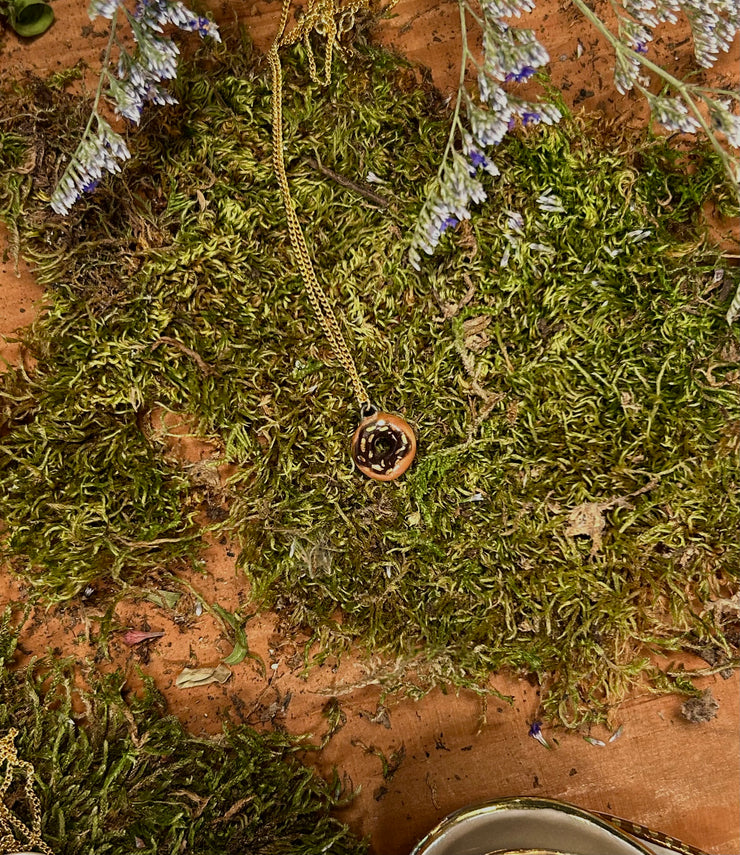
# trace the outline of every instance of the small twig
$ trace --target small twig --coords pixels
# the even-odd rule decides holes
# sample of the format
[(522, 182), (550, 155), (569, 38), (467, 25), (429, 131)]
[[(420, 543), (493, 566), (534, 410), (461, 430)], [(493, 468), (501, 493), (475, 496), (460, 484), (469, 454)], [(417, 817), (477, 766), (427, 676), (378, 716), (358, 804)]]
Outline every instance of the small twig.
[(213, 820), (213, 824), (221, 823), (229, 821), (255, 798), (254, 793), (248, 796), (238, 800), (228, 809), (224, 815)]
[(0, 117), (0, 124), (2, 124), (15, 121), (22, 118), (30, 118), (35, 119), (37, 116), (37, 114), (27, 113), (21, 113), (19, 114), (15, 114), (8, 116)]
[(340, 185), (353, 190), (373, 202), (377, 205), (384, 208), (389, 206), (389, 200), (366, 187), (361, 185), (326, 167), (314, 158), (306, 158), (305, 161), (308, 165), (330, 178)]
[(668, 670), (663, 673), (670, 677), (697, 677), (710, 676), (728, 670), (736, 670), (740, 669), (740, 659), (729, 659), (722, 664), (707, 668), (690, 669)]
[(186, 355), (193, 359), (201, 370), (206, 375), (210, 375), (215, 373), (215, 369), (206, 363), (203, 359), (197, 352), (178, 340), (174, 338), (166, 336), (162, 336), (151, 345), (152, 352), (162, 343), (170, 344), (178, 349)]
[(165, 544), (186, 542), (201, 537), (197, 533), (195, 534), (172, 538), (166, 537), (158, 538), (148, 541), (138, 540), (134, 540), (118, 535), (114, 535), (114, 539), (118, 542), (129, 548), (142, 549), (156, 548), (158, 546)]

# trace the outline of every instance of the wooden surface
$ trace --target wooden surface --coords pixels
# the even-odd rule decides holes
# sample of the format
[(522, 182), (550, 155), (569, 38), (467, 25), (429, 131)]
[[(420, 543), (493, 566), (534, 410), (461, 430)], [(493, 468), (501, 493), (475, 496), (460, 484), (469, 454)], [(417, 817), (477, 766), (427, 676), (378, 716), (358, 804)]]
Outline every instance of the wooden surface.
[[(184, 664), (193, 664), (190, 649), (196, 645), (198, 665), (214, 664), (229, 651), (218, 626), (206, 615), (191, 618), (184, 634), (165, 611), (124, 602), (115, 612), (120, 625), (166, 630), (164, 638), (152, 645), (147, 663), (119, 641), (112, 642), (113, 666), (126, 668), (135, 687), (137, 667), (152, 675), (177, 714), (193, 732), (217, 732), (225, 715), (260, 726), (283, 725), (293, 732), (313, 732), (317, 740), (327, 728), (321, 710), (332, 693), (338, 697), (348, 721), (323, 752), (305, 757), (327, 773), (334, 764), (362, 792), (342, 816), (358, 833), (369, 835), (377, 855), (404, 853), (445, 814), (474, 801), (517, 795), (548, 796), (633, 819), (720, 855), (740, 854), (740, 684), (737, 673), (728, 680), (715, 676), (702, 679), (721, 703), (716, 720), (692, 725), (680, 715), (681, 698), (637, 696), (615, 711), (613, 724), (625, 727), (619, 740), (602, 748), (588, 744), (581, 735), (544, 730), (548, 739), (560, 743), (550, 752), (528, 736), (529, 724), (538, 716), (539, 689), (510, 676), (495, 679), (494, 685), (515, 698), (513, 705), (490, 701), (484, 723), (480, 698), (466, 691), (457, 696), (436, 691), (420, 701), (387, 702), (388, 717), (373, 723), (380, 692), (376, 685), (345, 692), (346, 685), (368, 681), (368, 664), (352, 656), (334, 670), (330, 663), (302, 678), (291, 663), (296, 641), (280, 634), (275, 616), (265, 616), (248, 624), (251, 647), (273, 665), (266, 681), (249, 662), (237, 667), (228, 685), (184, 691), (174, 689), (174, 677)], [(544, 3), (532, 22), (551, 51), (553, 76), (569, 103), (638, 125), (646, 119), (639, 99), (614, 92), (608, 72), (609, 53), (594, 35), (580, 39), (566, 4)], [(32, 43), (22, 43), (9, 35), (0, 47), (0, 75), (18, 79), (30, 71), (43, 73), (70, 66), (83, 57), (89, 64), (88, 85), (94, 84), (97, 59), (106, 37), (98, 23), (91, 34), (82, 0), (56, 0), (58, 22), (50, 33)], [(437, 84), (448, 89), (456, 77), (456, 7), (427, 0), (400, 0), (394, 19), (383, 26), (384, 41), (431, 68)], [(80, 658), (91, 652), (85, 639), (96, 606), (76, 604), (57, 614), (37, 614), (21, 640), (28, 655), (54, 646)], [(7, 255), (0, 265), (0, 333), (7, 333), (29, 321), (42, 293), (22, 264), (19, 280)], [(210, 5), (221, 25), (246, 20), (258, 46), (269, 45), (279, 11), (279, 2), (217, 1)], [(214, 547), (209, 553), (209, 577), (191, 580), (207, 599), (234, 608), (243, 585), (226, 547)], [(689, 62), (684, 35), (672, 29), (659, 41), (680, 67)], [(719, 80), (732, 87), (737, 76), (738, 41), (718, 69)], [(388, 756), (403, 749), (404, 757), (392, 778), (384, 780), (378, 749)], [(22, 589), (5, 574), (0, 574), (0, 602), (24, 596)], [(11, 360), (18, 356), (14, 345), (5, 345), (2, 352)], [(607, 731), (591, 734), (604, 740)]]
[[(275, 615), (265, 614), (247, 623), (250, 648), (266, 662), (267, 678), (250, 659), (235, 668), (228, 684), (180, 691), (174, 681), (182, 666), (214, 666), (231, 651), (220, 626), (207, 614), (195, 618), (191, 605), (187, 623), (150, 604), (123, 601), (116, 608), (113, 627), (164, 631), (165, 635), (147, 648), (129, 648), (115, 632), (109, 646), (111, 661), (95, 667), (124, 669), (131, 688), (141, 686), (140, 672), (152, 677), (173, 711), (193, 734), (216, 734), (225, 718), (260, 728), (280, 727), (297, 734), (309, 733), (317, 745), (329, 728), (322, 711), (332, 696), (338, 700), (347, 721), (321, 752), (307, 752), (304, 759), (328, 776), (336, 767), (349, 789), (361, 788), (352, 805), (338, 814), (359, 834), (369, 836), (375, 855), (403, 855), (449, 812), (478, 801), (521, 795), (555, 798), (633, 820), (719, 855), (740, 854), (740, 680), (736, 672), (728, 681), (717, 675), (701, 678), (699, 686), (711, 689), (720, 705), (715, 720), (693, 725), (681, 715), (681, 697), (640, 694), (613, 711), (612, 728), (623, 726), (621, 738), (602, 747), (587, 743), (582, 734), (544, 727), (543, 733), (554, 748), (548, 750), (528, 735), (530, 724), (540, 716), (540, 689), (527, 681), (499, 675), (491, 685), (514, 700), (512, 704), (490, 698), (485, 711), (480, 697), (469, 691), (445, 694), (438, 689), (419, 701), (386, 699), (387, 714), (377, 716), (381, 692), (374, 681), (379, 663), (354, 655), (301, 673), (303, 640), (282, 632)], [(22, 634), (22, 662), (53, 647), (84, 662), (97, 652), (86, 639), (105, 605), (72, 603), (60, 612), (36, 612)], [(227, 546), (213, 546), (207, 553), (208, 576), (192, 574), (188, 580), (206, 601), (234, 610), (245, 593), (243, 577), (234, 570), (234, 551)], [(0, 573), (0, 599), (23, 599), (22, 587)], [(389, 760), (402, 755), (397, 771), (386, 780), (380, 752)], [(589, 735), (607, 742), (610, 730), (595, 727)], [(688, 656), (685, 667), (701, 669), (706, 663)]]

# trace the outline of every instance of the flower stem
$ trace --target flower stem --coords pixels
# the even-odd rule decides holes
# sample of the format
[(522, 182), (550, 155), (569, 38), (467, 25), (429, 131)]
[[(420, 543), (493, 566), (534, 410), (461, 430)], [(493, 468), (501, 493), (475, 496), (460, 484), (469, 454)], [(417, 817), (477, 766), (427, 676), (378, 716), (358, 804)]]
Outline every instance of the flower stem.
[[(623, 44), (590, 8), (583, 0), (571, 0), (578, 9), (612, 45), (616, 52), (636, 60), (643, 66), (654, 73), (678, 93), (696, 119), (710, 143), (720, 157), (731, 186), (740, 206), (740, 163), (737, 158), (731, 156), (722, 146), (700, 110), (692, 93), (697, 93), (697, 97), (706, 102), (708, 96), (702, 93), (715, 91), (708, 87), (701, 87), (683, 82), (672, 75), (660, 66)], [(731, 324), (740, 314), (740, 286), (738, 288), (726, 316), (727, 322)], [(727, 94), (737, 97), (734, 93), (718, 90), (718, 94)]]
[(462, 47), (461, 51), (460, 72), (457, 95), (447, 143), (437, 175), (438, 182), (440, 181), (449, 155), (454, 146), (455, 137), (459, 126), (460, 109), (465, 91), (465, 75), (470, 54), (467, 43), (466, 0), (458, 0), (461, 30)]
[(114, 16), (111, 21), (110, 32), (108, 41), (102, 63), (102, 68), (97, 87), (93, 108), (93, 113), (97, 113), (97, 109), (103, 89), (103, 84), (109, 64), (112, 47), (115, 41), (115, 35), (117, 23), (117, 16)]
[(583, 0), (571, 0), (581, 12), (602, 34), (612, 45), (617, 52), (636, 60), (642, 65), (654, 73), (674, 89), (680, 95), (706, 135), (710, 143), (720, 157), (731, 185), (740, 205), (740, 187), (735, 176), (733, 168), (733, 159), (722, 146), (701, 112), (691, 94), (695, 87), (690, 84), (686, 84), (646, 57), (623, 44), (588, 6)]
[(111, 50), (115, 40), (116, 23), (117, 23), (115, 15), (111, 21), (109, 37), (106, 47), (103, 59), (101, 72), (99, 78), (92, 108), (88, 121), (81, 137), (80, 144), (86, 139), (90, 131), (93, 120), (99, 120), (98, 107), (103, 90), (103, 86), (110, 59)]
[(483, 18), (479, 16), (466, 0), (462, 0), (464, 6), (468, 13), (474, 18), (476, 22), (480, 25), (481, 29), (485, 29), (486, 24)]

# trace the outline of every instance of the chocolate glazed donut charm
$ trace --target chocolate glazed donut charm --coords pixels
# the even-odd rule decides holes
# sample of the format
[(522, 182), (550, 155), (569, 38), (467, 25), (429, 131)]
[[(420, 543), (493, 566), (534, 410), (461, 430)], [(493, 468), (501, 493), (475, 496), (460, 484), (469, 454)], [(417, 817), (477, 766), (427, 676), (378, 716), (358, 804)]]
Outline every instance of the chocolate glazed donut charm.
[(373, 408), (364, 408), (363, 418), (352, 439), (352, 455), (357, 468), (366, 476), (374, 480), (389, 481), (396, 479), (408, 469), (414, 459), (416, 451), (416, 439), (413, 429), (404, 419), (392, 414), (378, 411)]

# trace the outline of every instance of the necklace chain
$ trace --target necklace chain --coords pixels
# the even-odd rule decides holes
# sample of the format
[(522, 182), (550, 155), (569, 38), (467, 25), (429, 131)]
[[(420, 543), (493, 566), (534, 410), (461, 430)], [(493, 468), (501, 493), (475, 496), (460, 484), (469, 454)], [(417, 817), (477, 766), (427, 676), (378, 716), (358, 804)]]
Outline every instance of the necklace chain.
[[(353, 26), (355, 13), (368, 4), (368, 0), (356, 0), (341, 8), (335, 0), (309, 0), (301, 20), (289, 33), (285, 33), (292, 0), (284, 0), (278, 33), (267, 56), (272, 75), (272, 129), (273, 163), (286, 214), (290, 239), (309, 299), (335, 355), (349, 377), (357, 401), (362, 410), (370, 407), (370, 398), (359, 375), (354, 361), (328, 297), (317, 278), (291, 196), (285, 168), (284, 153), (282, 101), (283, 97), (282, 70), (279, 54), (281, 48), (303, 41), (307, 51), (310, 75), (313, 81), (326, 85), (329, 81), (334, 48), (340, 35)], [(326, 38), (323, 74), (320, 78), (310, 41), (311, 31), (316, 31)]]
[[(33, 788), (34, 769), (32, 764), (18, 757), (14, 742), (18, 731), (13, 727), (0, 740), (0, 768), (5, 765), (4, 775), (0, 783), (0, 853), (17, 853), (19, 844), (38, 851), (44, 855), (53, 855), (52, 849), (41, 839), (41, 804)], [(16, 769), (25, 776), (25, 795), (32, 814), (30, 829), (16, 816), (11, 811), (5, 802), (5, 797), (11, 785)]]

